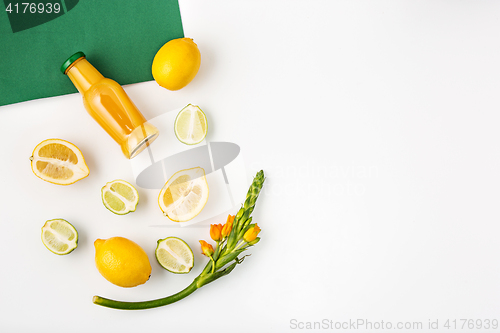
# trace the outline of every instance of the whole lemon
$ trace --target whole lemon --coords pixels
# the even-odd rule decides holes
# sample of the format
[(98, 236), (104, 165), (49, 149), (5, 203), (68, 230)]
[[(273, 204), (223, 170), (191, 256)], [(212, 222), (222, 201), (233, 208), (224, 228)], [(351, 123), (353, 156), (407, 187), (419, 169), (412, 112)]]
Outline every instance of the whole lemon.
[(143, 249), (136, 243), (126, 238), (120, 237), (113, 237), (106, 240), (98, 239), (94, 242), (96, 252), (95, 257), (96, 267), (103, 277), (112, 283), (121, 287), (134, 287), (138, 285), (143, 284), (149, 279), (152, 269), (147, 255)]
[(157, 83), (164, 88), (171, 90), (178, 90), (186, 86), (196, 75), (199, 69), (201, 61), (201, 55), (197, 46), (191, 38), (178, 38), (168, 42), (161, 47), (154, 58), (152, 66), (152, 74)]

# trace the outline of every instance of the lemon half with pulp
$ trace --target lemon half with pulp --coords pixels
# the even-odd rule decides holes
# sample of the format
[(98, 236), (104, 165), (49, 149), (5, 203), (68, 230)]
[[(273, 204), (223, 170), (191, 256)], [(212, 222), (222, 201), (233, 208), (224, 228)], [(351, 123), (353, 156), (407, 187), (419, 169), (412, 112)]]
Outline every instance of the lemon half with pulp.
[(165, 216), (176, 222), (183, 222), (191, 220), (200, 213), (205, 206), (208, 200), (209, 192), (208, 184), (206, 180), (204, 168), (199, 167), (183, 170), (176, 173), (169, 179), (160, 192), (158, 200), (159, 205)]
[(88, 176), (89, 170), (86, 164), (82, 153), (75, 145), (67, 141), (59, 139), (48, 139), (38, 144), (35, 148), (31, 157), (30, 156), (32, 170), (35, 175), (44, 180), (59, 185), (69, 185)]

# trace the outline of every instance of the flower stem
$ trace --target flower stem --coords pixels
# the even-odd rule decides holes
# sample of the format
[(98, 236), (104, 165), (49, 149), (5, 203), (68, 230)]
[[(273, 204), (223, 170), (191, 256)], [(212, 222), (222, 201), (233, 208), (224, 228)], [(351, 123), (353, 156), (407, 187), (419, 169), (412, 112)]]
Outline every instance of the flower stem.
[(213, 264), (212, 266), (212, 270), (211, 272), (213, 275), (215, 267), (215, 262), (212, 255), (211, 257), (210, 255), (210, 258)]
[(198, 289), (197, 283), (199, 282), (197, 277), (190, 285), (181, 291), (177, 293), (170, 296), (154, 300), (147, 301), (133, 302), (129, 302), (117, 301), (105, 298), (98, 296), (93, 296), (93, 303), (99, 305), (111, 308), (127, 310), (137, 310), (158, 307), (170, 304), (178, 301), (188, 296)]
[(242, 245), (246, 243), (246, 242), (243, 241), (238, 244), (237, 245), (231, 252), (233, 252), (239, 249)]

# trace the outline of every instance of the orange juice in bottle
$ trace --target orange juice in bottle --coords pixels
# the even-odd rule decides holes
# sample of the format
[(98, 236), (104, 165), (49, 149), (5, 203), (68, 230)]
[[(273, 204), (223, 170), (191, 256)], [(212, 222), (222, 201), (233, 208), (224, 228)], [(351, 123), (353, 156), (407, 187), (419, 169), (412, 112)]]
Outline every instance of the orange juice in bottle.
[(115, 81), (105, 77), (87, 61), (84, 52), (77, 52), (66, 60), (60, 70), (69, 77), (75, 86), (82, 95), (85, 108), (88, 112), (101, 126), (120, 146), (125, 156), (130, 159), (134, 157), (138, 154), (157, 138), (159, 132), (153, 125), (149, 124), (128, 96), (122, 87)]

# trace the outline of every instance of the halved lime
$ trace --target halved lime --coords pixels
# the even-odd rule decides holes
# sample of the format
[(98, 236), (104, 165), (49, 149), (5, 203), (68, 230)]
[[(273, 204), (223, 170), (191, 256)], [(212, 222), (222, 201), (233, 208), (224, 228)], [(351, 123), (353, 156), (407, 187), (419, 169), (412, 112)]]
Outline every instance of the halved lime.
[(174, 125), (175, 134), (180, 141), (185, 144), (192, 145), (197, 144), (203, 141), (206, 136), (208, 127), (206, 115), (204, 113), (199, 107), (194, 105), (189, 104), (181, 110), (177, 116)]
[(191, 270), (194, 264), (194, 257), (191, 249), (186, 242), (179, 238), (175, 237), (167, 237), (167, 238), (158, 240), (155, 253), (157, 261), (162, 267), (171, 272), (180, 274), (187, 273)]
[(139, 200), (139, 195), (136, 189), (129, 183), (123, 180), (116, 180), (109, 182), (101, 189), (102, 199), (103, 203), (107, 209), (116, 214), (121, 215), (127, 214), (136, 210), (137, 205)]
[(42, 228), (42, 232), (41, 236), (43, 244), (52, 252), (59, 255), (63, 255), (67, 254), (71, 252), (77, 247), (78, 239), (78, 233), (76, 229), (70, 223), (63, 219), (55, 219), (46, 221), (46, 222)]

